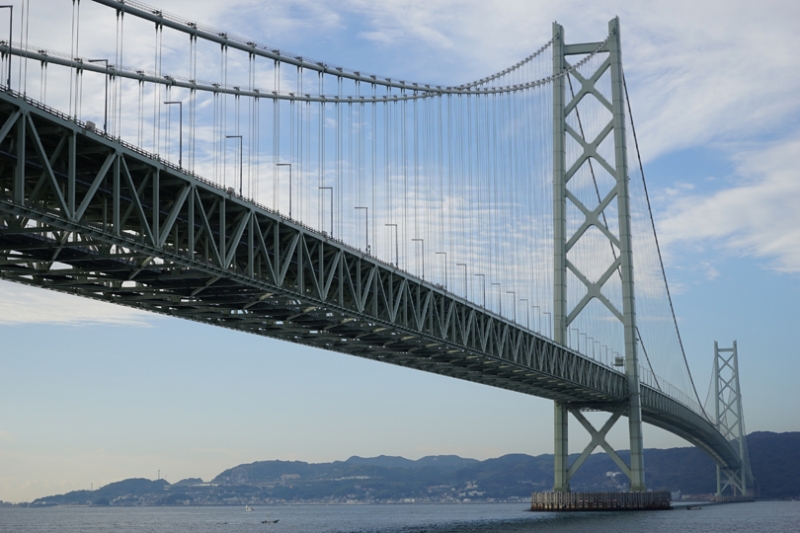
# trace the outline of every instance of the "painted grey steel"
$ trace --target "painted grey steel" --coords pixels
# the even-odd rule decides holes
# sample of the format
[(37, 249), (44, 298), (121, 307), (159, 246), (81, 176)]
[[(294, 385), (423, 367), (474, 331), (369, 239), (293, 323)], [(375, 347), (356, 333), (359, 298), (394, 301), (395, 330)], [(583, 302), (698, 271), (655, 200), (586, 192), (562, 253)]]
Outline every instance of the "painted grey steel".
[[(292, 181), (292, 163), (277, 163), (275, 167), (288, 167), (289, 173), (289, 209), (288, 214), (291, 219), (292, 215)], [(332, 218), (331, 227), (331, 235), (333, 235), (333, 220)], [(332, 191), (331, 187), (331, 196), (333, 196)], [(324, 189), (324, 187), (320, 187), (320, 189)]]
[[(569, 327), (592, 299), (599, 300), (623, 325), (625, 353), (624, 367), (626, 376), (631, 465), (627, 471), (631, 491), (645, 491), (642, 430), (642, 414), (637, 347), (630, 206), (629, 201), (624, 98), (619, 21), (616, 17), (608, 23), (609, 36), (604, 43), (565, 44), (563, 26), (553, 24), (554, 114), (553, 120), (554, 284), (554, 340), (564, 343)], [(591, 226), (597, 228), (619, 252), (597, 282), (592, 282), (569, 258), (569, 254)], [(616, 186), (591, 211), (568, 188), (569, 181), (590, 159), (595, 160), (615, 178)], [(588, 140), (567, 123), (567, 116), (576, 109), (580, 101), (587, 96), (593, 97), (611, 113), (611, 119), (594, 140)], [(555, 460), (554, 491), (569, 491), (569, 478), (575, 473), (568, 465), (568, 405), (555, 404)], [(555, 77), (570, 67), (566, 58), (572, 55), (585, 54), (588, 49), (608, 56), (591, 76), (585, 77), (574, 69), (569, 73), (581, 83), (581, 89), (567, 103), (566, 98), (565, 77)], [(567, 276), (568, 270), (586, 288), (585, 296), (570, 310), (567, 305)], [(602, 287), (615, 275), (619, 275), (622, 289), (622, 310), (602, 294)], [(568, 202), (582, 212), (583, 219), (577, 231), (569, 237), (566, 231), (566, 215)], [(616, 200), (619, 232), (616, 236), (601, 220), (600, 214)], [(567, 133), (581, 148), (581, 153), (567, 169), (565, 146)], [(612, 133), (614, 144), (614, 162), (606, 162), (597, 150), (599, 145)], [(605, 72), (611, 74), (611, 101), (595, 85)]]
[[(226, 139), (238, 139), (239, 151), (239, 186), (239, 195), (242, 196), (243, 184), (243, 135), (225, 135)], [(290, 200), (291, 198), (291, 167), (290, 169)], [(290, 210), (290, 217), (291, 215), (291, 208)], [(291, 207), (291, 200), (290, 205)], [(180, 163), (179, 166), (180, 169)]]
[[(104, 105), (104, 120), (103, 131), (106, 132), (108, 131), (107, 125), (108, 121), (108, 88), (109, 76), (105, 74), (104, 79), (105, 88)], [(101, 62), (105, 64), (107, 70), (109, 65), (108, 59), (89, 59), (88, 62), (91, 63), (97, 63)], [(181, 122), (182, 124), (182, 117)], [(182, 110), (181, 113), (182, 116)]]
[[(9, 31), (8, 48), (10, 49), (13, 45), (12, 36), (13, 38), (13, 5), (0, 5), (0, 9), (8, 8), (10, 10), (9, 15)], [(8, 71), (6, 85), (7, 87), (11, 87), (11, 62), (9, 56), (8, 67)]]
[[(438, 93), (442, 91), (442, 87), (432, 87), (428, 84), (404, 81), (374, 74), (369, 74), (342, 66), (338, 66), (268, 47), (210, 28), (205, 28), (193, 22), (179, 18), (135, 0), (91, 0), (97, 3), (115, 9), (119, 13), (129, 14), (163, 27), (167, 27), (194, 37), (218, 44), (223, 47), (240, 50), (252, 55), (262, 57), (312, 71), (332, 74), (339, 77), (393, 88)], [(459, 86), (468, 89), (473, 86), (485, 82), (508, 73), (513, 69), (508, 69), (489, 78), (485, 78), (476, 82)], [(537, 53), (543, 52), (547, 46), (543, 46)], [(538, 54), (534, 54), (529, 60)]]
[[(179, 154), (178, 167), (182, 169), (182, 158), (183, 136), (183, 130), (182, 107), (183, 101), (164, 101), (163, 103), (166, 105), (179, 105)], [(236, 136), (226, 136), (227, 138), (236, 137)], [(240, 195), (241, 193), (241, 184), (240, 186)], [(241, 142), (241, 136), (237, 136), (239, 137)], [(107, 76), (106, 78), (106, 85), (107, 83)], [(106, 129), (104, 126), (104, 132)], [(240, 177), (241, 175), (241, 169), (240, 171)]]
[[(609, 34), (613, 35), (608, 44), (612, 90), (613, 125), (615, 152), (615, 175), (617, 186), (616, 196), (617, 200), (619, 235), (619, 271), (622, 277), (623, 319), (625, 343), (625, 372), (628, 379), (628, 392), (630, 400), (628, 419), (629, 423), (630, 458), (631, 465), (629, 477), (631, 491), (646, 491), (645, 482), (640, 389), (635, 305), (630, 200), (628, 186), (628, 175), (626, 138), (625, 99), (622, 75), (621, 42), (619, 19), (615, 17), (609, 24)], [(602, 140), (598, 139), (595, 149)], [(599, 158), (596, 152), (594, 157)]]
[[(615, 411), (626, 404), (626, 377), (621, 374), (449, 292), (206, 181), (133, 146), (92, 131), (62, 114), (8, 91), (0, 93), (0, 278), (35, 286), (372, 359), (556, 400), (572, 407)], [(739, 455), (709, 421), (665, 393), (642, 386), (643, 420), (679, 435), (700, 447), (726, 468), (736, 468)]]
[[(553, 84), (553, 213), (554, 244), (553, 338), (556, 343), (567, 344), (567, 334), (566, 241), (566, 184), (565, 175), (566, 157), (565, 146), (566, 140), (564, 103), (565, 93), (565, 78), (561, 76), (554, 79)], [(568, 406), (558, 402), (554, 402), (554, 492), (570, 492), (568, 480), (568, 423), (569, 415)], [(564, 28), (560, 25), (554, 22), (552, 43), (553, 53), (553, 74), (563, 72), (566, 68), (564, 54)]]
[[(408, 85), (394, 88), (404, 89), (412, 93), (397, 93), (375, 97), (355, 95), (320, 95), (285, 93), (273, 91), (263, 91), (257, 88), (244, 89), (239, 86), (225, 86), (218, 83), (203, 83), (196, 80), (170, 75), (158, 75), (140, 70), (127, 70), (120, 66), (112, 65), (102, 67), (86, 62), (81, 58), (73, 58), (66, 54), (51, 51), (8, 46), (0, 40), (0, 53), (8, 53), (44, 63), (57, 64), (82, 71), (86, 70), (101, 73), (111, 77), (116, 77), (198, 91), (263, 99), (321, 103), (378, 103), (408, 101), (430, 98), (446, 95), (488, 95), (515, 92), (541, 86), (551, 82), (556, 77), (562, 77), (587, 61), (603, 47), (605, 43), (597, 43), (597, 48), (581, 61), (557, 76), (552, 76), (525, 83), (506, 86), (492, 86), (476, 87), (470, 84), (453, 88), (427, 87), (423, 91), (421, 86)], [(333, 76), (340, 76), (339, 71), (324, 71)], [(368, 82), (380, 85), (375, 79)]]
[(753, 478), (750, 466), (744, 422), (744, 417), (739, 375), (737, 342), (734, 340), (732, 348), (720, 348), (715, 340), (714, 347), (714, 398), (716, 427), (725, 438), (729, 440), (738, 452), (740, 460), (738, 468), (730, 469), (717, 465), (717, 496), (721, 496), (729, 486), (732, 490), (734, 496), (752, 495)]

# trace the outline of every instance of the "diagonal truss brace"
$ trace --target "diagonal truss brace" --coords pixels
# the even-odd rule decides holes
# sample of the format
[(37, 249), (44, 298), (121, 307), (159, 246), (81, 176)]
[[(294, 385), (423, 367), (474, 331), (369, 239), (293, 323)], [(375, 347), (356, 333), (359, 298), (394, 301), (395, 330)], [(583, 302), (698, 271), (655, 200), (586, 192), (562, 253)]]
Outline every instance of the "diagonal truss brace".
[(578, 420), (591, 436), (591, 440), (577, 460), (569, 468), (567, 475), (568, 479), (571, 479), (595, 449), (600, 446), (619, 467), (629, 479), (631, 475), (631, 471), (629, 467), (606, 441), (606, 436), (608, 432), (623, 414), (620, 410), (613, 413), (599, 431), (595, 429), (592, 425), (578, 409), (570, 409), (570, 413)]

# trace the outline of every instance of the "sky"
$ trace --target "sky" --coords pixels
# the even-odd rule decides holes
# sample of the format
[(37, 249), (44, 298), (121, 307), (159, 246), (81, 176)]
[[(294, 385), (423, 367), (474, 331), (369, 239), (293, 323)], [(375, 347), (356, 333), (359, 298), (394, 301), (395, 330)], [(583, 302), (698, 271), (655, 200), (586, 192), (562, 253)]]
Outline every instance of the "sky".
[[(651, 199), (687, 357), (702, 397), (709, 382), (715, 339), (723, 347), (738, 342), (747, 431), (800, 431), (800, 393), (796, 385), (800, 364), (794, 336), (800, 313), (800, 184), (795, 158), (800, 154), (800, 70), (795, 51), (800, 48), (800, 5), (790, 1), (548, 2), (503, 0), (494, 2), (432, 0), (379, 2), (148, 0), (164, 10), (316, 58), (398, 77), (452, 85), (493, 73), (530, 54), (550, 38), (552, 20), (565, 25), (567, 42), (599, 41), (606, 35), (608, 19), (620, 16), (625, 70)], [(439, 453), (484, 459), (510, 453), (553, 453), (552, 402), (475, 384), (22, 286), (0, 281), (0, 500), (17, 502), (135, 477), (174, 481), (193, 476), (207, 480), (237, 464), (274, 459), (317, 462), (383, 454), (416, 458)], [(31, 39), (64, 22), (44, 8), (46, 0), (31, 0)], [(645, 447), (686, 446), (682, 439), (646, 425)], [(570, 451), (581, 452), (589, 436), (573, 420), (570, 436)], [(618, 424), (609, 438), (613, 446), (626, 450), (626, 424)]]

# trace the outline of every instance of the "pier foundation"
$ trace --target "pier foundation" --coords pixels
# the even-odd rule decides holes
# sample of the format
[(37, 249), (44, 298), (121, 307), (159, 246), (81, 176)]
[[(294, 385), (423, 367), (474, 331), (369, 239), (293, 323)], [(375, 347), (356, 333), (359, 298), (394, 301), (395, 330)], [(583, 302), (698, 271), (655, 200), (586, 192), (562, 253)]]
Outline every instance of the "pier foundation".
[(542, 512), (567, 512), (600, 511), (647, 510), (671, 510), (671, 494), (667, 492), (537, 492), (532, 494), (531, 511)]

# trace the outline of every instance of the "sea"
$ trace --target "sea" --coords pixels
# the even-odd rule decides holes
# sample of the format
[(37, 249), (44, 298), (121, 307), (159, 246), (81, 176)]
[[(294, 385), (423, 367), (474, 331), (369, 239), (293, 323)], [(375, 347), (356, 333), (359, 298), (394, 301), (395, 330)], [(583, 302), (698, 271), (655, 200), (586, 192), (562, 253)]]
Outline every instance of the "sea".
[(701, 506), (691, 510), (681, 505), (670, 511), (594, 513), (532, 513), (522, 504), (482, 504), (476, 503), (427, 505), (423, 504), (387, 505), (291, 505), (254, 507), (251, 512), (239, 507), (63, 507), (39, 508), (0, 507), (0, 532), (19, 533), (350, 533), (539, 533), (662, 533), (796, 533), (800, 532), (800, 502), (787, 501), (759, 502)]

